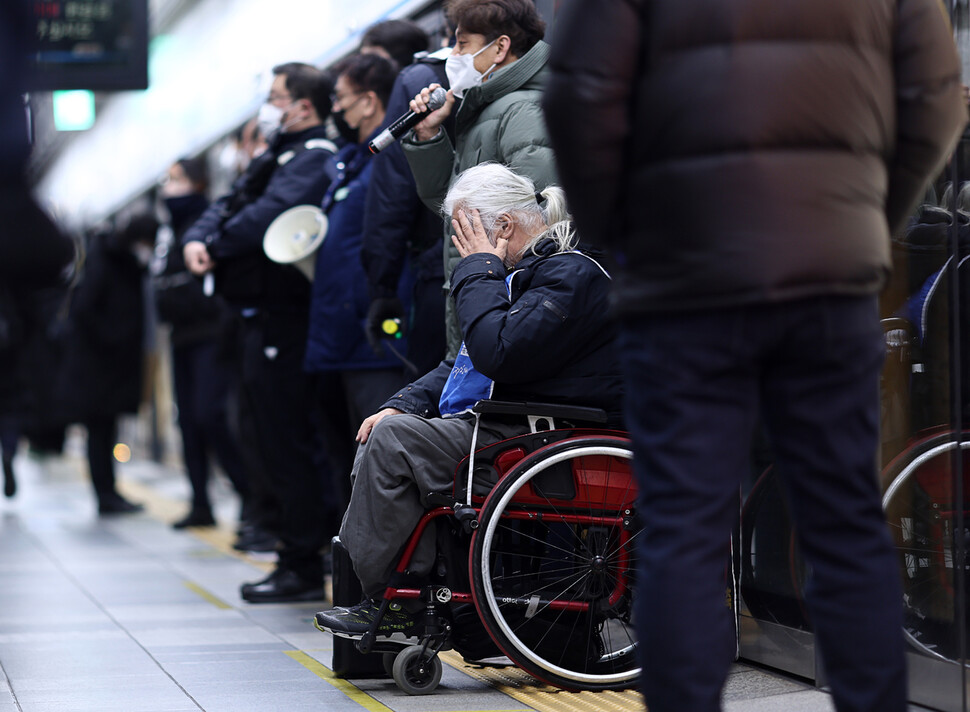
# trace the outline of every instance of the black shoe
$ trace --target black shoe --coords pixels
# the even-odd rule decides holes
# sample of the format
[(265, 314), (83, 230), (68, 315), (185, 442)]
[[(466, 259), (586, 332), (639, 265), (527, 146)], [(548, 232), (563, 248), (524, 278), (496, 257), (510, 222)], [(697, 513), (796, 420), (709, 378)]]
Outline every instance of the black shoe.
[(233, 548), (240, 551), (255, 552), (274, 552), (278, 550), (279, 540), (276, 535), (258, 527), (253, 526), (242, 531), (233, 545)]
[(13, 466), (13, 462), (11, 457), (3, 457), (2, 464), (4, 479), (4, 494), (7, 498), (11, 498), (15, 495), (17, 487)]
[(141, 504), (131, 502), (116, 493), (100, 497), (98, 510), (100, 515), (124, 514), (141, 512), (144, 508)]
[(303, 578), (294, 571), (277, 569), (260, 582), (242, 584), (240, 591), (241, 597), (245, 600), (252, 603), (275, 602), (292, 602), (322, 600), (326, 598), (322, 581), (310, 581)]
[(185, 517), (173, 523), (172, 526), (175, 529), (183, 529), (189, 527), (211, 527), (217, 524), (210, 509), (197, 509), (193, 508)]
[[(379, 611), (379, 602), (367, 600), (353, 607), (338, 607), (316, 613), (314, 623), (317, 629), (330, 632), (337, 636), (355, 639), (361, 638), (368, 630)], [(397, 602), (392, 602), (386, 612), (377, 629), (377, 636), (383, 638), (410, 638), (414, 633), (415, 621), (413, 616)]]

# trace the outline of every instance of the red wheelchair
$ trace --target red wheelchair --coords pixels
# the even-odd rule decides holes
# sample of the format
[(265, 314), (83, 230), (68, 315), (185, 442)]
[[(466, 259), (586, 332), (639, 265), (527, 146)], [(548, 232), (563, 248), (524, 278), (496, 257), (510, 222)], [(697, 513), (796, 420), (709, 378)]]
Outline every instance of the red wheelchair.
[[(604, 690), (634, 686), (639, 674), (632, 602), (635, 586), (637, 524), (635, 482), (631, 466), (631, 446), (624, 433), (601, 428), (607, 417), (602, 410), (557, 405), (480, 401), (474, 408), (480, 417), (527, 418), (531, 429), (528, 433), (475, 450), (457, 466), (453, 491), (432, 494), (428, 499), (438, 506), (426, 513), (410, 537), (370, 630), (355, 644), (361, 653), (384, 654), (383, 666), (405, 693), (426, 694), (437, 688), (443, 668), (438, 653), (454, 648), (467, 659), (479, 661), (501, 655), (542, 681), (568, 690)], [(420, 599), (424, 605), (411, 645), (375, 638), (377, 628), (393, 601)], [(405, 583), (411, 557), (421, 536), (434, 527), (442, 566), (437, 567), (430, 584), (409, 588)]]
[[(904, 635), (912, 647), (928, 657), (949, 661), (961, 660), (963, 642), (970, 633), (970, 604), (958, 592), (962, 571), (970, 571), (970, 554), (965, 539), (970, 526), (970, 431), (945, 424), (950, 409), (950, 364), (944, 356), (952, 339), (940, 323), (933, 330), (899, 317), (882, 319), (887, 348), (882, 380), (882, 420), (883, 441), (881, 482), (886, 519), (897, 548), (903, 585)], [(770, 467), (756, 482), (744, 502), (741, 531), (741, 588), (745, 603), (754, 617), (789, 628), (809, 630), (803, 594), (808, 571), (800, 555), (779, 484)], [(923, 310), (924, 322), (933, 312)], [(934, 345), (927, 333), (940, 341)]]

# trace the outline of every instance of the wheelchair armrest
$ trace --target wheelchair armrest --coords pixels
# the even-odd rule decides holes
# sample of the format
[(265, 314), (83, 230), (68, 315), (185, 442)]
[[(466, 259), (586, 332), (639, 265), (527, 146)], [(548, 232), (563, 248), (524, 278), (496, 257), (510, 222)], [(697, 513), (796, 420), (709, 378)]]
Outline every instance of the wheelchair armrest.
[(606, 423), (608, 418), (606, 411), (596, 408), (545, 403), (501, 401), (489, 399), (484, 399), (478, 401), (473, 407), (472, 411), (484, 415), (514, 415), (558, 418), (569, 421), (579, 421), (593, 423)]

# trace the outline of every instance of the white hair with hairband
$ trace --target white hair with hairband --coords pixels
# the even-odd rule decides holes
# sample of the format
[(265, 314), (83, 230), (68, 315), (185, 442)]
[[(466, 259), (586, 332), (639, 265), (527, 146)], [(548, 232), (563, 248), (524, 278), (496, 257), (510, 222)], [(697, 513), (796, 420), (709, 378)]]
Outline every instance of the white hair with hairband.
[[(495, 244), (492, 234), (504, 215), (508, 215), (533, 237), (522, 250), (523, 255), (542, 239), (549, 238), (557, 243), (559, 252), (571, 251), (575, 242), (575, 235), (567, 209), (564, 192), (557, 186), (550, 186), (537, 193), (533, 181), (498, 163), (486, 162), (465, 170), (453, 182), (442, 205), (442, 213), (447, 218), (453, 217), (458, 209), (468, 213), (477, 209), (483, 227), (491, 242)], [(540, 204), (540, 199), (545, 201), (545, 209)]]

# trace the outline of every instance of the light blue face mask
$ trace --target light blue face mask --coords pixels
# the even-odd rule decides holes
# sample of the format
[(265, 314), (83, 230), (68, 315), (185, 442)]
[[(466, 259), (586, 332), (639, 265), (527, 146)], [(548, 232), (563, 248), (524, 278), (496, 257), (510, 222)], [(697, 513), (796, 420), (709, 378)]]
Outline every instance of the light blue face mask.
[(483, 73), (478, 72), (474, 65), (474, 58), (497, 41), (497, 38), (473, 54), (465, 54), (451, 55), (447, 58), (445, 67), (451, 91), (456, 98), (461, 98), (465, 91), (481, 83), (485, 75), (492, 71), (496, 65), (492, 65)]

